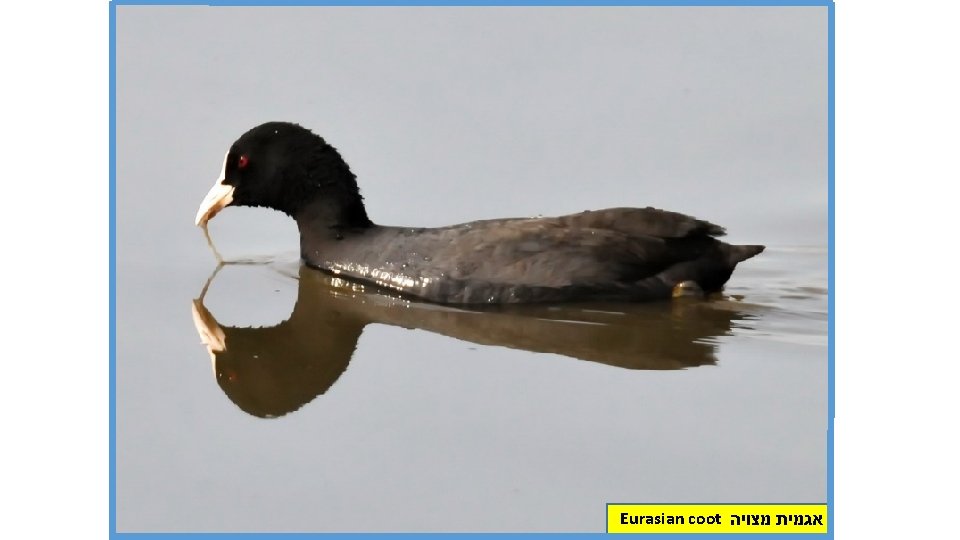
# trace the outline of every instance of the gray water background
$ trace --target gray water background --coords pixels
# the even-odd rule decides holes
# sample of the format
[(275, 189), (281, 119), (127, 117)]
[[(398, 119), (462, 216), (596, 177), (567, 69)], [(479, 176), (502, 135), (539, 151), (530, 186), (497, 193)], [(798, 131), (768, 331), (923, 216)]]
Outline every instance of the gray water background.
[[(821, 502), (826, 499), (827, 63), (826, 8), (241, 8), (120, 6), (117, 10), (117, 518), (119, 531), (366, 531), (387, 530), (602, 531), (605, 502)], [(740, 266), (726, 291), (744, 306), (728, 334), (714, 336), (717, 364), (672, 371), (629, 370), (556, 355), (472, 343), (429, 332), (373, 323), (365, 328), (347, 370), (328, 391), (291, 414), (267, 420), (244, 413), (220, 391), (192, 322), (190, 308), (216, 264), (192, 219), (232, 140), (256, 123), (278, 119), (294, 120), (324, 135), (351, 163), (375, 222), (394, 225), (433, 226), (494, 217), (566, 214), (592, 208), (650, 205), (680, 211), (727, 226), (730, 242), (768, 244), (768, 252)], [(221, 213), (210, 228), (226, 258), (256, 258), (268, 264), (226, 267), (212, 283), (205, 304), (225, 326), (272, 326), (288, 317), (297, 298), (296, 227), (271, 210), (236, 208)]]

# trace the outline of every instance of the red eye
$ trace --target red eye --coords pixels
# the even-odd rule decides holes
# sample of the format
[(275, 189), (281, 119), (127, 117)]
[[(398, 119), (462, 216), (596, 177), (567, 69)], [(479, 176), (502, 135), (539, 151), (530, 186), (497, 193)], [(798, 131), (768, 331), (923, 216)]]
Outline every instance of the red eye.
[(247, 156), (248, 155), (241, 155), (238, 160), (238, 168), (241, 169), (245, 168), (248, 164), (249, 160)]

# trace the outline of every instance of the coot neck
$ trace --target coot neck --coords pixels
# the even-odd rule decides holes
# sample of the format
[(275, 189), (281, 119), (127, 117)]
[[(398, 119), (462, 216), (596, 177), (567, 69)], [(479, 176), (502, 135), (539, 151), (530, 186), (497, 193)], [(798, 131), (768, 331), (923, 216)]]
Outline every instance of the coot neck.
[(374, 226), (367, 216), (358, 193), (353, 200), (344, 200), (338, 197), (319, 197), (306, 204), (293, 216), (298, 226), (302, 239), (309, 236), (317, 240), (326, 240), (337, 241), (351, 235), (359, 234)]

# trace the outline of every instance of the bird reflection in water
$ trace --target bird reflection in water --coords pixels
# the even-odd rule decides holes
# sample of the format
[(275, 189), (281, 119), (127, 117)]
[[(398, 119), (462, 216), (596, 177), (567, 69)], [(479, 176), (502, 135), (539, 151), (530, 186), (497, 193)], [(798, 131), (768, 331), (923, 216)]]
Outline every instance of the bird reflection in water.
[(204, 296), (217, 273), (224, 266), (221, 262), (192, 304), (194, 324), (210, 355), (217, 383), (232, 401), (248, 414), (269, 419), (295, 411), (327, 391), (345, 371), (365, 326), (375, 323), (423, 330), (482, 345), (506, 347), (540, 353), (551, 353), (630, 370), (670, 370), (716, 364), (717, 337), (729, 335), (734, 327), (746, 328), (752, 318), (746, 307), (730, 298), (709, 300), (680, 298), (671, 302), (627, 304), (512, 305), (460, 308), (413, 302), (300, 265), (297, 301), (289, 318), (273, 327), (222, 327), (204, 305)]

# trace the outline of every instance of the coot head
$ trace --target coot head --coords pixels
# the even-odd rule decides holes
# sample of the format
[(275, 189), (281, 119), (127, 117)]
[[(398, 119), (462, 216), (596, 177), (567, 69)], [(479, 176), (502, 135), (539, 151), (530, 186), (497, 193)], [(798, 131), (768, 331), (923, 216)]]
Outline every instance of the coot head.
[(299, 125), (286, 122), (270, 122), (251, 128), (232, 144), (225, 156), (220, 176), (203, 201), (196, 217), (196, 225), (203, 226), (221, 210), (228, 206), (257, 206), (271, 208), (285, 213), (296, 219), (306, 208), (321, 203), (336, 216), (336, 221), (344, 225), (367, 226), (371, 224), (366, 214), (354, 175), (337, 150), (318, 135)]

